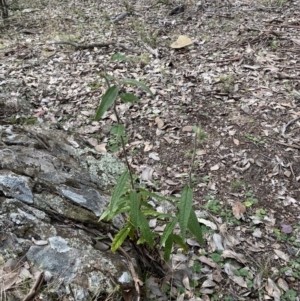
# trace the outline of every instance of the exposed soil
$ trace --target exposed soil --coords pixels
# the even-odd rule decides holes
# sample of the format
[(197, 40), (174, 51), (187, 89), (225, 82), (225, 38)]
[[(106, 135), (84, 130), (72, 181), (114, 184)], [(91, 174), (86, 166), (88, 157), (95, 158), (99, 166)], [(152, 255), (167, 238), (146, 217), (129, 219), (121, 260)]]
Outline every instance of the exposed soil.
[[(10, 18), (1, 26), (0, 47), (0, 125), (33, 123), (79, 133), (95, 147), (101, 145), (109, 151), (113, 145), (113, 136), (108, 132), (115, 120), (111, 111), (99, 123), (92, 120), (106, 87), (98, 72), (105, 72), (118, 78), (133, 78), (144, 82), (154, 92), (155, 98), (132, 87), (127, 87), (128, 91), (136, 92), (142, 100), (130, 107), (120, 104), (118, 108), (128, 132), (128, 149), (133, 170), (156, 191), (169, 195), (178, 193), (187, 182), (193, 146), (193, 126), (201, 126), (207, 137), (198, 147), (193, 176), (195, 209), (201, 210), (216, 228), (207, 225), (205, 248), (190, 245), (190, 253), (180, 262), (190, 266), (190, 258), (201, 263), (202, 271), (182, 284), (183, 289), (171, 288), (172, 296), (178, 300), (182, 292), (187, 300), (299, 300), (300, 259), (299, 255), (300, 241), (300, 64), (300, 1), (273, 0), (201, 2), (189, 1), (175, 14), (169, 13), (183, 2), (176, 1), (137, 1), (120, 2), (111, 0), (97, 1), (20, 1), (10, 3)], [(192, 39), (192, 45), (178, 49), (170, 47), (180, 34)], [(131, 62), (110, 61), (110, 56), (117, 52), (132, 58)], [(223, 254), (216, 237), (221, 241), (224, 255), (219, 261), (211, 254)], [(128, 14), (117, 22), (113, 22), (117, 16), (127, 10)], [(92, 47), (79, 47), (106, 42), (110, 45)], [(204, 258), (213, 259), (219, 266), (207, 264)], [(76, 46), (53, 41), (75, 42)], [(229, 249), (237, 255), (228, 254)]]

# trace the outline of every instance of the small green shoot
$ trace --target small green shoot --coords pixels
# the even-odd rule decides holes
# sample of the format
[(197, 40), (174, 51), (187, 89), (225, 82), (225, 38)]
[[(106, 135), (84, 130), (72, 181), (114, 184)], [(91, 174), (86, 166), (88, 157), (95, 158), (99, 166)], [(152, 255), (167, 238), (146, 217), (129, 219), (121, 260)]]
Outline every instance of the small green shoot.
[(244, 205), (247, 207), (251, 207), (253, 205), (258, 204), (258, 199), (254, 198), (253, 196), (253, 192), (254, 191), (250, 190), (246, 192), (245, 195), (247, 198), (246, 202), (244, 202)]
[(260, 139), (260, 138), (254, 136), (249, 134), (246, 134), (245, 137), (252, 142), (256, 144), (264, 145), (265, 143), (265, 141)]

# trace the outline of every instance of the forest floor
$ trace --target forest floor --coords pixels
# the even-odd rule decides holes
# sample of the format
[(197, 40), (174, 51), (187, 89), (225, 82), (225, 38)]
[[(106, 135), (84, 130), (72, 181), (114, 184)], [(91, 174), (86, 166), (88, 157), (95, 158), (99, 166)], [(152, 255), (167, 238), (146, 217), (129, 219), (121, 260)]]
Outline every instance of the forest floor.
[[(137, 93), (141, 101), (129, 106), (119, 103), (117, 107), (126, 125), (128, 137), (127, 147), (132, 168), (141, 181), (164, 195), (177, 195), (187, 182), (193, 147), (193, 126), (200, 126), (207, 136), (196, 152), (193, 177), (195, 210), (206, 217), (200, 220), (206, 230), (205, 237), (207, 244), (201, 248), (194, 240), (188, 240), (190, 251), (185, 255), (174, 249), (172, 271), (181, 285), (174, 285), (166, 280), (149, 276), (148, 285), (155, 300), (165, 300), (166, 296), (178, 300), (299, 300), (300, 292), (300, 63), (300, 1), (274, 0), (189, 1), (185, 3), (169, 0), (117, 1), (113, 0), (57, 1), (18, 0), (11, 3), (9, 20), (0, 29), (0, 124), (39, 124), (78, 133), (99, 152), (114, 151), (122, 158), (115, 138), (110, 130), (116, 119), (111, 111), (99, 122), (94, 121), (95, 112), (106, 87), (100, 73), (104, 72), (118, 78), (133, 78), (146, 84), (154, 92), (155, 98), (133, 87), (128, 90)], [(175, 49), (171, 46), (181, 34), (191, 45)], [(132, 61), (122, 62), (109, 60), (116, 51), (125, 55)], [(73, 44), (53, 43), (59, 41), (77, 43)], [(152, 227), (159, 227), (153, 220)], [(91, 45), (101, 43), (109, 45)]]

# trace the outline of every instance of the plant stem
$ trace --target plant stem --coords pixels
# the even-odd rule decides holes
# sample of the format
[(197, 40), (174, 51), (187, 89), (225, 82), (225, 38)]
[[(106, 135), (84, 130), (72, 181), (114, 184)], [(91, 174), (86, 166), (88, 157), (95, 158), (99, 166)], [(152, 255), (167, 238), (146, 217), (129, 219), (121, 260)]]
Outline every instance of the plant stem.
[(193, 168), (195, 157), (197, 146), (198, 135), (199, 134), (195, 133), (193, 149), (193, 152), (190, 164), (189, 179), (189, 186), (192, 187), (192, 178)]
[[(130, 180), (131, 189), (134, 190), (134, 184), (133, 177), (131, 169), (128, 158), (125, 146), (125, 144), (123, 136), (120, 136), (121, 140), (121, 142), (123, 153), (125, 158), (125, 162), (127, 166), (129, 172)], [(114, 102), (113, 109), (115, 115), (117, 119), (117, 124), (120, 125), (121, 125), (121, 123), (117, 110), (116, 106), (116, 102)], [(107, 85), (108, 89), (110, 88), (110, 83), (106, 76), (105, 75), (103, 76)], [(103, 73), (106, 74), (106, 73), (107, 72)], [(104, 70), (105, 72), (105, 69)]]
[[(125, 162), (127, 166), (129, 173), (130, 179), (131, 189), (134, 190), (134, 184), (133, 177), (131, 169), (128, 158), (127, 153), (125, 146), (125, 144), (123, 136), (120, 136), (121, 140), (121, 143), (124, 156), (125, 160)], [(115, 115), (117, 119), (117, 124), (120, 125), (121, 123), (117, 110), (116, 105), (116, 101), (113, 106), (113, 110)]]

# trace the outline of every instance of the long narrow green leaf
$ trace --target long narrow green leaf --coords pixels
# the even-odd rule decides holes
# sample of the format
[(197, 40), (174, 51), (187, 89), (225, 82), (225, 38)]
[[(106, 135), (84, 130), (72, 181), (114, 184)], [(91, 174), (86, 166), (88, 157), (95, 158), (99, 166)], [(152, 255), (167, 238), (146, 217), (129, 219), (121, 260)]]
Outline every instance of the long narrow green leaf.
[(111, 212), (109, 208), (107, 208), (101, 215), (99, 219), (100, 221), (106, 218), (110, 213)]
[(100, 105), (97, 110), (95, 120), (98, 121), (102, 118), (104, 114), (114, 102), (117, 98), (119, 91), (118, 87), (114, 86), (113, 86), (109, 88), (108, 89), (102, 97)]
[(188, 223), (188, 227), (191, 232), (193, 233), (198, 240), (201, 245), (205, 244), (204, 243), (203, 235), (200, 224), (199, 223), (196, 215), (194, 211), (195, 210), (191, 210), (191, 211)]
[(143, 209), (143, 212), (145, 216), (150, 216), (155, 217), (159, 219), (163, 219), (167, 218), (170, 219), (174, 217), (170, 214), (164, 214), (154, 210), (148, 209)]
[(131, 93), (123, 93), (119, 95), (121, 99), (124, 103), (132, 103), (140, 101), (140, 99), (138, 97)]
[(135, 191), (131, 191), (130, 194), (130, 215), (131, 221), (135, 228), (137, 229), (139, 225), (139, 214), (140, 208), (138, 196), (136, 192)]
[(169, 236), (171, 235), (173, 230), (178, 222), (179, 217), (177, 215), (173, 220), (173, 221), (168, 223), (165, 228), (163, 233), (161, 237), (161, 243), (159, 244), (164, 245)]
[(177, 197), (168, 197), (154, 193), (142, 188), (139, 188), (140, 194), (146, 197), (150, 197), (155, 198), (160, 200), (164, 200), (169, 202), (173, 204), (173, 201), (177, 201), (181, 199)]
[(141, 232), (142, 237), (143, 237), (150, 247), (153, 247), (154, 243), (153, 238), (153, 234), (150, 229), (148, 222), (148, 221), (144, 215), (140, 210), (139, 212), (139, 216), (138, 220), (139, 224), (139, 228)]
[(164, 258), (166, 262), (169, 261), (171, 252), (172, 251), (173, 241), (173, 234), (171, 234), (168, 238), (165, 243), (164, 254)]
[(141, 88), (147, 92), (153, 97), (154, 97), (154, 96), (151, 90), (144, 84), (136, 80), (132, 79), (124, 79), (122, 82), (125, 84), (133, 85)]
[(129, 206), (122, 205), (124, 206), (119, 205), (118, 206), (115, 211), (110, 212), (110, 213), (107, 217), (106, 219), (109, 221), (113, 219), (114, 217), (118, 215), (126, 212), (128, 213), (130, 210), (130, 206), (128, 205)]
[(191, 210), (192, 210), (192, 205), (193, 197), (192, 190), (189, 186), (185, 186), (183, 189), (179, 206), (179, 223), (181, 231), (181, 236), (183, 240), (184, 242), (185, 240), (187, 227)]
[(124, 227), (116, 234), (112, 242), (111, 249), (112, 252), (114, 252), (122, 245), (126, 238), (129, 234), (131, 230), (132, 225), (130, 223), (126, 223)]
[(188, 251), (188, 248), (185, 242), (183, 241), (181, 236), (174, 234), (173, 235), (173, 242), (177, 244), (185, 250), (183, 251)]
[(128, 196), (122, 196), (117, 203), (117, 204), (114, 205), (114, 209), (109, 206), (108, 207), (101, 215), (99, 220), (101, 220), (105, 219), (108, 221), (109, 221), (115, 217), (117, 215), (125, 212), (129, 212), (130, 211), (129, 200)]
[(129, 172), (127, 171), (125, 171), (119, 178), (117, 182), (111, 198), (110, 206), (109, 206), (112, 211), (114, 211), (114, 207), (115, 209), (117, 205), (120, 200), (120, 196), (121, 196), (123, 192), (127, 182), (129, 178)]

